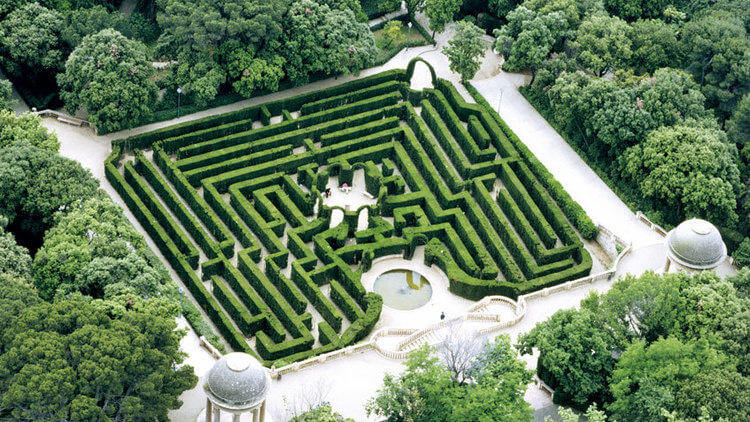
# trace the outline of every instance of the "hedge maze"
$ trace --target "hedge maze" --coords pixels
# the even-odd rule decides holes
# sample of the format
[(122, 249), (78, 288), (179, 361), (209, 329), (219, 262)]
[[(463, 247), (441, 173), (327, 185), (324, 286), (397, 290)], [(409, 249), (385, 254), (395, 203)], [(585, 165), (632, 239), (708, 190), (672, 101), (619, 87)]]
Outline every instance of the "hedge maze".
[[(476, 103), (467, 102), (448, 81), (434, 80), (434, 89), (414, 91), (408, 86), (416, 61), (405, 70), (388, 71), (322, 90), (178, 125), (113, 142), (113, 151), (105, 164), (105, 174), (232, 349), (253, 353), (266, 364), (294, 361), (350, 345), (367, 336), (379, 318), (383, 299), (363, 288), (359, 278), (377, 257), (394, 254), (412, 257), (417, 246), (425, 245), (425, 264), (436, 264), (449, 276), (451, 292), (474, 300), (493, 293), (512, 297), (586, 275), (593, 264), (579, 236), (592, 238), (597, 228), (474, 90)], [(364, 172), (366, 190), (378, 204), (344, 212), (344, 222), (331, 228), (332, 207), (324, 206), (322, 193), (330, 182), (351, 184), (355, 170)], [(368, 228), (357, 232), (357, 220), (362, 208), (368, 208)]]

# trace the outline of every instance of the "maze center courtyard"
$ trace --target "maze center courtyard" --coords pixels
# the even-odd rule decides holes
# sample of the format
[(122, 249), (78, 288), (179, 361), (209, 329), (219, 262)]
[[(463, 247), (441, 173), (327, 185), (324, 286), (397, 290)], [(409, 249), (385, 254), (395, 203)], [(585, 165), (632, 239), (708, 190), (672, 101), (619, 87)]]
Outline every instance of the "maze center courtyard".
[[(514, 300), (522, 295), (585, 276), (602, 265), (589, 252), (598, 228), (478, 95), (471, 100), (463, 97), (450, 82), (432, 77), (432, 87), (414, 91), (409, 83), (416, 66), (427, 65), (413, 60), (407, 69), (390, 70), (332, 87), (174, 126), (113, 142), (113, 151), (105, 163), (106, 176), (165, 257), (189, 293), (231, 349), (255, 355), (264, 365), (277, 367), (349, 346), (367, 338), (375, 327), (400, 325), (403, 320), (425, 324), (437, 321), (441, 312), (458, 313), (485, 296), (504, 296)], [(372, 289), (377, 275), (392, 269), (414, 270), (425, 276), (433, 290), (428, 303), (412, 311), (389, 309)]]

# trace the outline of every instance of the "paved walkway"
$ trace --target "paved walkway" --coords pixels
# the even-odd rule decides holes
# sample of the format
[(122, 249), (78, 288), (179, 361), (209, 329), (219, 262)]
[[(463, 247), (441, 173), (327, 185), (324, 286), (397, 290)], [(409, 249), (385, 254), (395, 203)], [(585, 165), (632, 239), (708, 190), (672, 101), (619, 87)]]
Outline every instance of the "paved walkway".
[(493, 107), (500, 106), (500, 114), (509, 126), (564, 187), (574, 200), (578, 202), (595, 222), (604, 225), (622, 238), (633, 242), (635, 248), (661, 241), (660, 236), (635, 217), (635, 213), (613, 192), (521, 94), (517, 88), (525, 83), (526, 77), (522, 74), (507, 73), (499, 70), (495, 75), (481, 79), (476, 79), (471, 82)]
[(392, 12), (386, 14), (378, 18), (373, 19), (369, 21), (369, 27), (372, 28), (372, 27), (385, 22), (393, 19), (407, 14), (406, 9), (399, 9), (399, 10)]

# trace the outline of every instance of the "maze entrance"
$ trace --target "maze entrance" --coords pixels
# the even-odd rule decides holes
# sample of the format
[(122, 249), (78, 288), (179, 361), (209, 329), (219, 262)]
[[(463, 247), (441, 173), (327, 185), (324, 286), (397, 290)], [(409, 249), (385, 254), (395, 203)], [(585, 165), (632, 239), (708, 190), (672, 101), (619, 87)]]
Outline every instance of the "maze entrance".
[[(410, 260), (416, 247), (425, 246), (425, 265), (437, 264), (449, 278), (451, 292), (474, 300), (493, 293), (512, 297), (586, 275), (593, 263), (571, 222), (578, 208), (540, 166), (521, 155), (507, 128), (488, 107), (466, 101), (448, 81), (434, 80), (435, 88), (416, 91), (409, 89), (410, 70), (392, 70), (318, 91), (186, 123), (113, 142), (113, 152), (105, 164), (106, 175), (231, 348), (257, 355), (267, 366), (278, 360), (290, 362), (351, 345), (366, 337), (378, 320), (382, 306), (381, 296), (365, 290), (359, 279), (377, 257), (399, 254)], [(363, 171), (366, 192), (377, 201), (367, 207), (367, 229), (357, 230), (361, 209), (349, 210), (324, 205), (323, 195), (330, 179), (351, 186), (354, 172)], [(344, 214), (340, 224), (330, 225), (333, 212)]]

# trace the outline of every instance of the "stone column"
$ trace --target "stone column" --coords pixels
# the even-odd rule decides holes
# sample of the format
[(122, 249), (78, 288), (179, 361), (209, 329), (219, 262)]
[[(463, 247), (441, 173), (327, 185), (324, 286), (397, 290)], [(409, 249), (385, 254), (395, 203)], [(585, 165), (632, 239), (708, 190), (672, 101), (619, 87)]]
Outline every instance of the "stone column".
[(206, 400), (205, 417), (205, 421), (208, 422), (212, 422), (212, 413), (213, 411), (212, 406), (212, 402), (208, 399)]
[(259, 422), (264, 422), (266, 409), (266, 402), (264, 399), (259, 410), (260, 417), (259, 418)]
[(221, 418), (221, 409), (217, 406), (214, 410), (214, 417), (212, 422), (220, 422)]
[(668, 257), (667, 260), (664, 272), (666, 274), (670, 273), (669, 272), (671, 261)]
[(259, 408), (256, 408), (252, 410), (252, 422), (259, 422), (260, 420), (260, 415)]
[(233, 422), (240, 422), (240, 414), (238, 413), (234, 413), (233, 416)]

